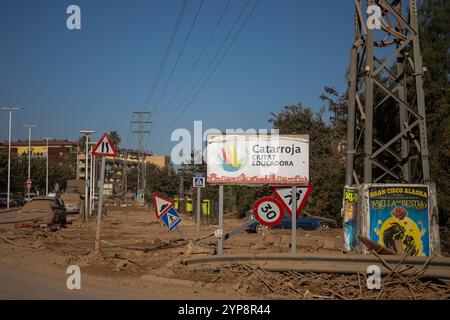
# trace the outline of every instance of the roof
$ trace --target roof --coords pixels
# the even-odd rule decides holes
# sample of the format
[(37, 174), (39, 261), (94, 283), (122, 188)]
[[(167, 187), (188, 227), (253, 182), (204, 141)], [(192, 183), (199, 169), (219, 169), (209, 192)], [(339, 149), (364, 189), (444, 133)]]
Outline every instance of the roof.
[[(78, 142), (70, 141), (66, 139), (67, 140), (49, 140), (48, 143), (49, 146), (77, 146)], [(19, 140), (17, 141), (12, 141), (11, 144), (12, 147), (27, 147), (29, 144), (28, 140)], [(46, 140), (32, 140), (31, 142), (31, 146), (46, 146), (47, 144)], [(4, 142), (0, 145), (7, 146), (8, 142)]]

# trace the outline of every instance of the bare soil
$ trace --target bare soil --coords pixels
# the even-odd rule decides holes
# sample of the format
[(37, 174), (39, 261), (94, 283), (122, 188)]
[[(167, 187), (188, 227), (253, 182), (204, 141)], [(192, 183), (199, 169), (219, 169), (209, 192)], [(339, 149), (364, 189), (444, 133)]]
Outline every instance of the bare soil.
[[(356, 299), (391, 298), (410, 299), (414, 298), (431, 299), (447, 298), (449, 290), (448, 283), (438, 283), (440, 290), (426, 289), (417, 282), (412, 283), (421, 293), (415, 296), (407, 286), (402, 294), (397, 290), (394, 294), (385, 293), (381, 296), (359, 294), (361, 283), (365, 283), (366, 279), (364, 275), (347, 276), (337, 275), (311, 275), (272, 273), (268, 274), (264, 271), (252, 271), (253, 266), (232, 265), (208, 272), (194, 271), (188, 268), (185, 269), (177, 262), (197, 253), (209, 254), (206, 245), (215, 241), (214, 235), (201, 241), (206, 250), (191, 250), (185, 240), (197, 239), (196, 227), (191, 217), (183, 217), (183, 221), (176, 230), (169, 232), (155, 217), (150, 209), (114, 207), (110, 206), (102, 222), (101, 237), (102, 243), (100, 256), (94, 253), (96, 223), (94, 218), (84, 224), (78, 216), (69, 217), (72, 223), (57, 231), (43, 230), (20, 230), (0, 226), (0, 263), (25, 267), (32, 272), (57, 272), (65, 274), (67, 266), (74, 264), (80, 266), (83, 274), (107, 281), (113, 281), (115, 285), (140, 290), (164, 290), (164, 296), (172, 292), (174, 299), (220, 298), (239, 299), (275, 298), (286, 299)], [(262, 253), (272, 253), (289, 252), (290, 230), (263, 230), (256, 234), (242, 232), (226, 241), (224, 245), (225, 254)], [(341, 251), (342, 229), (312, 231), (298, 230), (298, 252), (319, 253), (337, 253)], [(242, 220), (234, 218), (230, 215), (225, 217), (225, 233), (242, 224)], [(217, 226), (207, 225), (201, 227), (200, 237), (212, 235)], [(351, 287), (354, 292), (338, 290), (339, 286)], [(123, 298), (136, 298), (136, 295), (124, 294)], [(154, 298), (158, 297), (143, 294), (141, 298)], [(330, 281), (338, 278), (338, 282)]]

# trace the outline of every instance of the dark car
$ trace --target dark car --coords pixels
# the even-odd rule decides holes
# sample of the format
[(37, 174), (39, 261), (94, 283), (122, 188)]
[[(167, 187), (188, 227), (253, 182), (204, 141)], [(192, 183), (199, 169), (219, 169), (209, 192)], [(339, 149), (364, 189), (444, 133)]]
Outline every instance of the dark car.
[(17, 195), (12, 195), (11, 197), (11, 201), (12, 201), (14, 206), (24, 206), (26, 203), (26, 199), (25, 201), (24, 197)]
[[(14, 207), (23, 206), (26, 202), (24, 198), (20, 196), (12, 194), (10, 194), (10, 202), (9, 200), (10, 207)], [(7, 207), (7, 195), (6, 193), (2, 193), (1, 195), (0, 193), (0, 207)]]
[[(327, 218), (309, 215), (308, 213), (304, 212), (297, 219), (297, 229), (311, 230), (335, 228), (339, 226), (336, 221)], [(279, 225), (270, 228), (273, 229), (291, 229), (291, 216), (285, 211), (283, 219)], [(250, 233), (256, 233), (261, 226), (257, 220), (247, 227), (246, 231)], [(250, 218), (254, 218), (252, 214)]]

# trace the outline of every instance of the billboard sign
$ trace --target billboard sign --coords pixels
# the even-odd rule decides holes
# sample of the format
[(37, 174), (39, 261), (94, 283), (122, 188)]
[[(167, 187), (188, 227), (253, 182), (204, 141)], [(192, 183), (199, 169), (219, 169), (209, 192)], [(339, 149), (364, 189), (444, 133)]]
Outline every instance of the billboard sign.
[(309, 136), (303, 135), (282, 135), (230, 134), (228, 135), (208, 135), (207, 140), (207, 182), (213, 184), (252, 185), (309, 185)]
[(431, 254), (430, 245), (430, 233), (429, 210), (428, 198), (429, 192), (428, 186), (424, 185), (388, 184), (390, 185), (371, 185), (368, 190), (369, 236), (371, 240), (379, 244), (400, 254), (408, 254), (414, 256), (428, 256)]

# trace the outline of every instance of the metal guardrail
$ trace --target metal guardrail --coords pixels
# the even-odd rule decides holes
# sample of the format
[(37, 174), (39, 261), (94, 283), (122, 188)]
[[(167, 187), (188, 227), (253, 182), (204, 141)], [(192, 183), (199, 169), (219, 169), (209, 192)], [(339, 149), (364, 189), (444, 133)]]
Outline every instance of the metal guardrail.
[[(266, 271), (282, 272), (289, 271), (306, 272), (329, 273), (338, 273), (347, 274), (366, 273), (368, 265), (379, 265), (383, 276), (391, 272), (386, 267), (382, 265), (377, 257), (372, 255), (335, 255), (303, 254), (294, 256), (286, 254), (265, 254), (263, 255), (231, 255), (202, 257), (198, 257), (182, 260), (185, 265), (198, 268), (217, 265), (241, 263), (245, 263), (260, 264)], [(450, 279), (450, 258), (440, 257), (408, 257), (403, 261), (404, 256), (381, 256), (385, 262), (393, 267), (402, 262), (403, 266), (410, 268), (404, 271), (404, 274), (411, 274), (424, 268), (424, 265), (428, 265), (423, 276), (427, 278)]]

